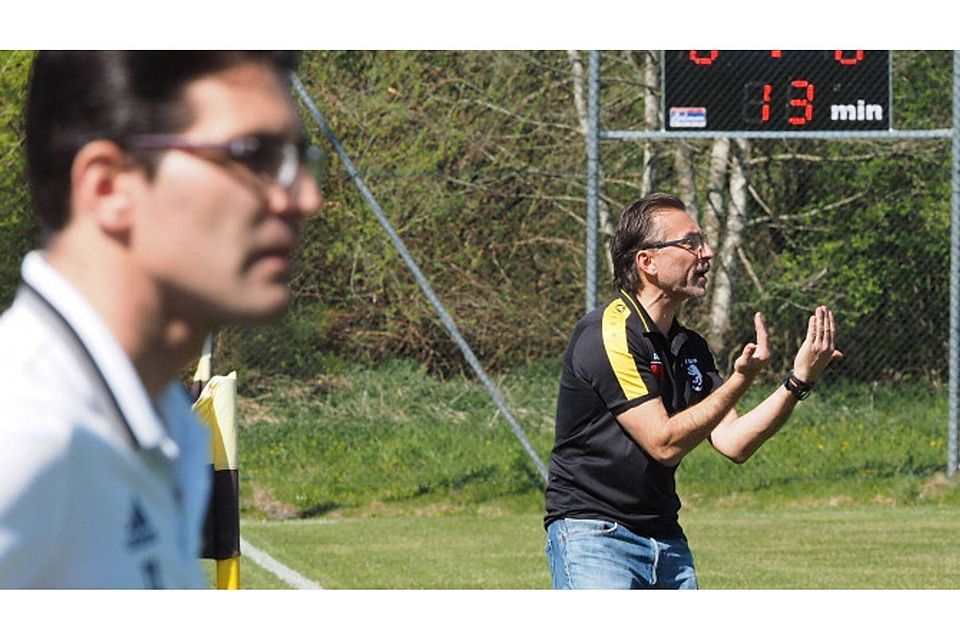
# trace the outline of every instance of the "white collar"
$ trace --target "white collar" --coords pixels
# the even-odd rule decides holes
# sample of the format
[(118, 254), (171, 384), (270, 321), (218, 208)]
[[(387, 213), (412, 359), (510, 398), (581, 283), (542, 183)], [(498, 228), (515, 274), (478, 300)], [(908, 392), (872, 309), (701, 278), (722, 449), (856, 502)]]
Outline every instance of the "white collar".
[(166, 414), (171, 406), (171, 395), (177, 393), (175, 380), (165, 389), (154, 405), (127, 355), (103, 320), (71, 283), (45, 261), (40, 251), (32, 251), (24, 257), (21, 272), (23, 280), (45, 299), (71, 326), (101, 372), (138, 445), (145, 449), (158, 449), (169, 458), (178, 457), (179, 448), (156, 411)]

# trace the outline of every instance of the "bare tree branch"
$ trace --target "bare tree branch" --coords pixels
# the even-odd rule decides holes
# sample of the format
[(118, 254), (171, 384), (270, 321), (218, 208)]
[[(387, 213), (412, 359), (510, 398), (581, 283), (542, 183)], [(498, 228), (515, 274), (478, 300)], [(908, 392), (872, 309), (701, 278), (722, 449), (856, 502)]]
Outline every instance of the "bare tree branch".
[(742, 237), (745, 224), (747, 196), (747, 180), (744, 170), (745, 161), (749, 154), (749, 142), (744, 139), (736, 139), (738, 151), (732, 155), (730, 166), (730, 201), (728, 209), (724, 237), (715, 261), (718, 267), (710, 309), (710, 326), (708, 333), (711, 345), (719, 351), (724, 351), (731, 323), (733, 292), (736, 280), (735, 265), (736, 253), (742, 242)]
[(714, 243), (718, 243), (720, 239), (721, 226), (720, 222), (724, 205), (725, 182), (728, 168), (730, 149), (730, 138), (718, 138), (712, 143), (707, 185), (707, 205), (702, 215), (701, 226), (706, 236)]
[(798, 220), (806, 220), (820, 215), (827, 212), (850, 204), (867, 196), (867, 192), (859, 192), (831, 204), (818, 207), (808, 211), (797, 214), (789, 215), (776, 215), (768, 208), (764, 207), (769, 216), (753, 219), (747, 222), (748, 227), (773, 222), (786, 222)]
[(686, 204), (688, 213), (699, 223), (700, 219), (699, 210), (696, 201), (696, 189), (694, 179), (694, 171), (689, 144), (681, 140), (674, 147), (674, 163), (680, 199)]
[(747, 257), (745, 252), (741, 246), (737, 248), (737, 254), (744, 269), (753, 282), (762, 299), (766, 297), (766, 292), (755, 272), (750, 261)]

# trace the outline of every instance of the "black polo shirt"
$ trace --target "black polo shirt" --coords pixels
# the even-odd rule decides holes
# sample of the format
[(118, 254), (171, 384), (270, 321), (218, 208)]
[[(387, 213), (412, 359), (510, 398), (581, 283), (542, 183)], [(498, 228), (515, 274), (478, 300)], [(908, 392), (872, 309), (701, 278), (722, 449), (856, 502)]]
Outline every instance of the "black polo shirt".
[(701, 400), (723, 382), (704, 338), (674, 321), (668, 336), (662, 335), (635, 297), (621, 291), (619, 296), (580, 318), (564, 355), (556, 412), (555, 443), (551, 456), (547, 489), (545, 526), (563, 517), (607, 519), (622, 524), (640, 535), (668, 537), (683, 536), (677, 517), (681, 505), (675, 488), (675, 469), (658, 463), (631, 438), (615, 416), (650, 399), (660, 398), (670, 416)]

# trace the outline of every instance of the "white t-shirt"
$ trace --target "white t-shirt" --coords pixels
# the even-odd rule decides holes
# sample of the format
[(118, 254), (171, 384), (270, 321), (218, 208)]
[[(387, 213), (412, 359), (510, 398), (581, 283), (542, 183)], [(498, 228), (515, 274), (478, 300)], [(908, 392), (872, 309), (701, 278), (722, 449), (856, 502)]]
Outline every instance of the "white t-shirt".
[(209, 434), (192, 413), (190, 400), (182, 384), (174, 380), (153, 403), (128, 359), (107, 326), (71, 284), (45, 263), (40, 253), (32, 252), (23, 260), (22, 275), (24, 283), (11, 308), (0, 317), (0, 588), (201, 588), (207, 585), (198, 560), (210, 488)]

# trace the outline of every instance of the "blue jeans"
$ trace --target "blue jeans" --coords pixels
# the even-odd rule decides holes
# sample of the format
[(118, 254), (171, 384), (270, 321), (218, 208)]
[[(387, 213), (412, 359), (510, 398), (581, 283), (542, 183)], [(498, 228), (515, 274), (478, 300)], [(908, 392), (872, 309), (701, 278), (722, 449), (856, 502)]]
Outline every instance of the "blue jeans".
[(684, 538), (656, 539), (637, 535), (619, 523), (603, 520), (566, 518), (552, 522), (547, 529), (546, 553), (554, 589), (698, 589), (691, 550)]

